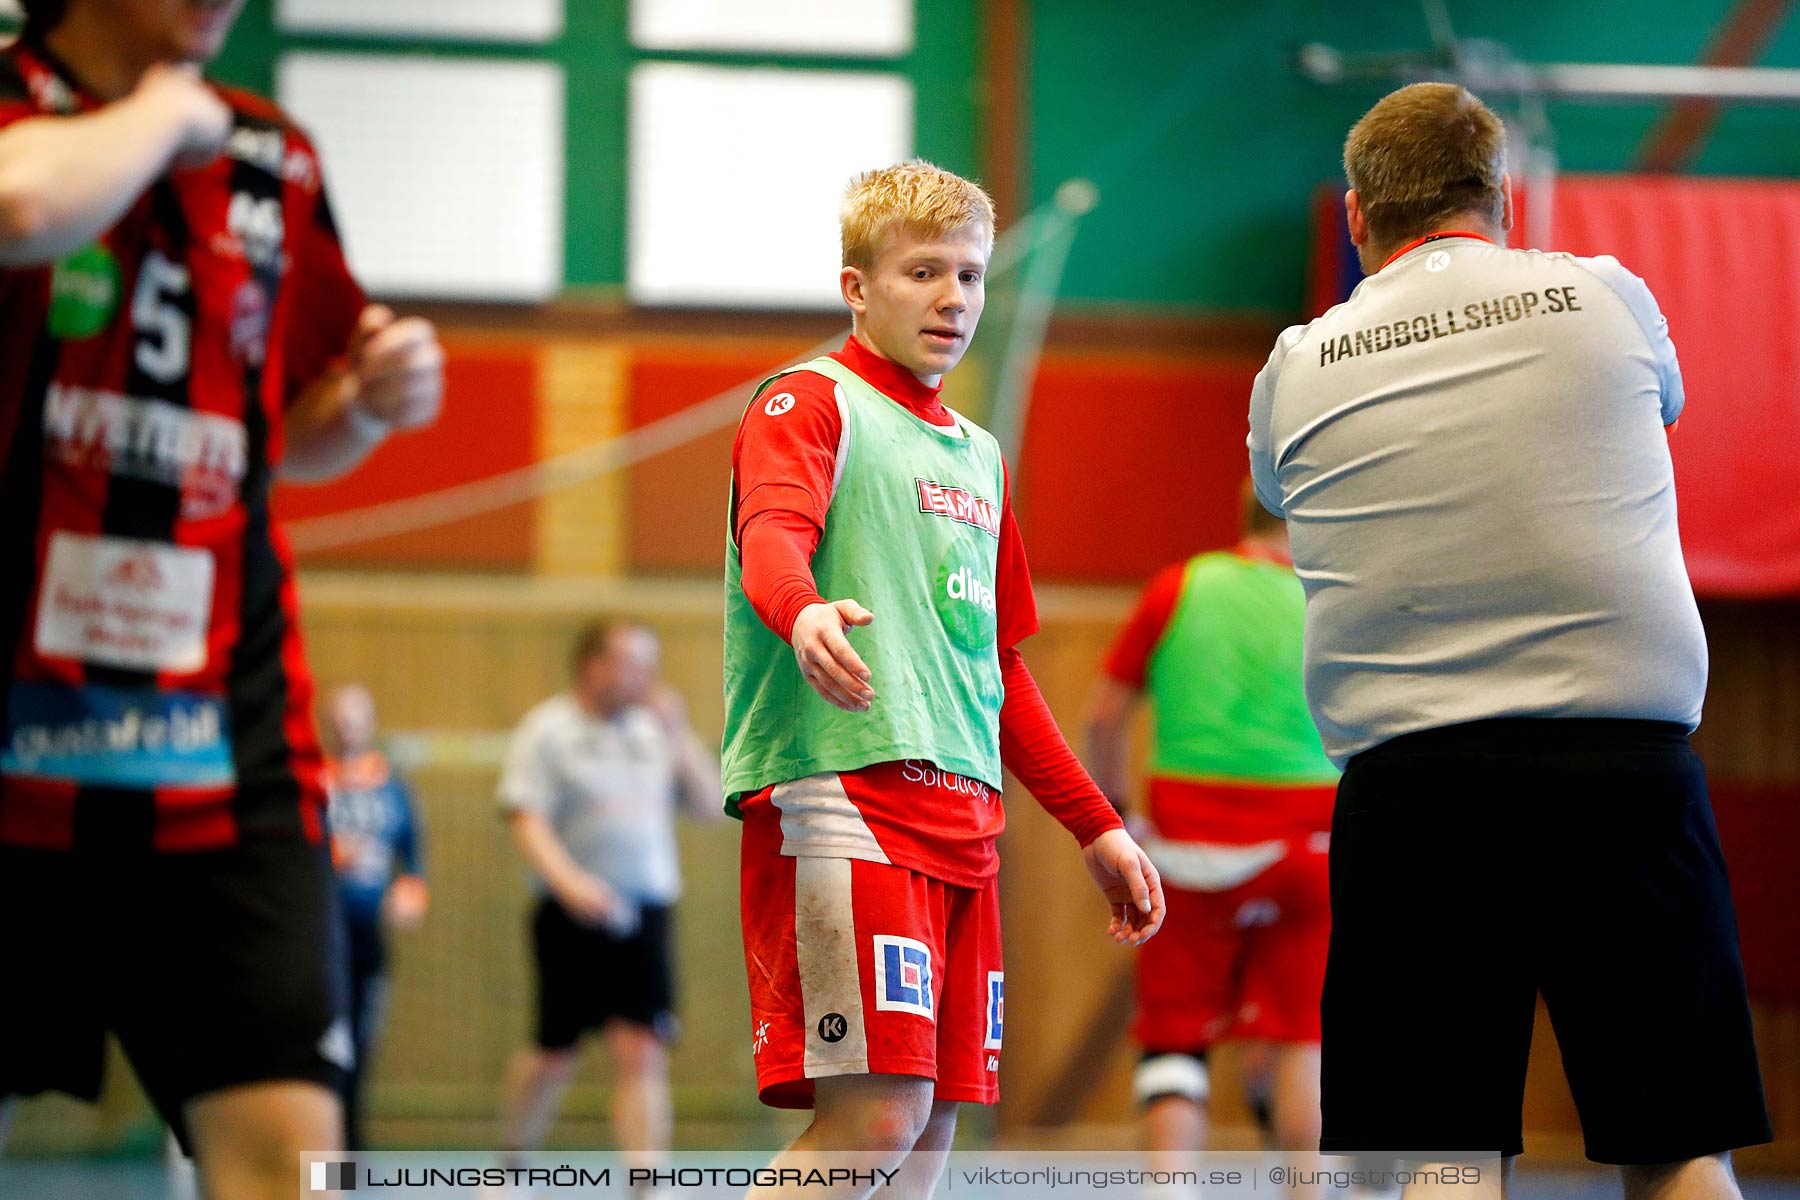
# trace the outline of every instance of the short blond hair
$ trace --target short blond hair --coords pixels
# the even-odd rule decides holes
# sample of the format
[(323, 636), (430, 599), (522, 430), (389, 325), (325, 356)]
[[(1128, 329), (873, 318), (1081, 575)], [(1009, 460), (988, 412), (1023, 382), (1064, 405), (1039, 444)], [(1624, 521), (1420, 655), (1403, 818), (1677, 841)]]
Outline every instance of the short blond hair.
[(864, 172), (852, 178), (846, 190), (840, 212), (843, 265), (872, 270), (884, 240), (900, 229), (928, 239), (939, 239), (974, 222), (982, 225), (991, 252), (996, 222), (994, 202), (980, 185), (919, 158), (882, 169)]
[(1497, 225), (1503, 219), (1507, 136), (1502, 121), (1472, 93), (1452, 83), (1418, 83), (1396, 90), (1379, 101), (1351, 129), (1344, 148), (1344, 168), (1349, 185), (1355, 189), (1375, 242), (1397, 242), (1424, 232), (1445, 218), (1464, 213), (1476, 214)]

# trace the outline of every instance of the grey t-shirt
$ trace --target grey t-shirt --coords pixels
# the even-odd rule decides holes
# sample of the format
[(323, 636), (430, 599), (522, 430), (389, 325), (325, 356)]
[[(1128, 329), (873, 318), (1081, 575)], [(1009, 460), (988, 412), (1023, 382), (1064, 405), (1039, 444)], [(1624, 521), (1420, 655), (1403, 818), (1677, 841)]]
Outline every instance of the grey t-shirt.
[(1505, 249), (1472, 237), (1450, 236), (1416, 246), (1361, 283), (1350, 298), (1311, 323), (1285, 330), (1252, 389), (1248, 443), (1253, 481), (1264, 507), (1287, 518), (1295, 569), (1306, 590), (1305, 672), (1309, 703), (1327, 751), (1336, 762), (1403, 733), (1499, 716), (1628, 717), (1698, 724), (1707, 676), (1706, 643), (1679, 544), (1673, 474), (1665, 430), (1683, 409), (1682, 382), (1665, 321), (1644, 283), (1612, 259)]
[(609, 720), (586, 711), (571, 694), (559, 694), (528, 711), (513, 734), (498, 789), (501, 806), (541, 813), (574, 861), (630, 899), (656, 904), (671, 904), (681, 892), (673, 823), (676, 786), (674, 750), (662, 723), (648, 708), (632, 707)]

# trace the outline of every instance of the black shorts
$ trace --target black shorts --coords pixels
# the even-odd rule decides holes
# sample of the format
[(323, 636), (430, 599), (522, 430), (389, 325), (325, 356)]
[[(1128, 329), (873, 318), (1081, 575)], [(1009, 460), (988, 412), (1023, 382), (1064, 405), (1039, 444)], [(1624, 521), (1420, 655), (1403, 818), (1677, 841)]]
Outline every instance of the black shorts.
[(225, 1087), (272, 1080), (306, 1080), (336, 1090), (352, 1057), (333, 878), (325, 846), (267, 838), (228, 850), (156, 855), (0, 849), (0, 1096), (58, 1090), (92, 1101), (102, 1089), (105, 1033), (114, 1031), (150, 1099), (186, 1147), (185, 1102)]
[(1340, 783), (1329, 855), (1333, 926), (1322, 1006), (1323, 1150), (1520, 1154), (1521, 1110), (1537, 994), (1545, 997), (1591, 1160), (1614, 1165), (1676, 1162), (1770, 1140), (1730, 893), (1700, 761), (1681, 726), (1649, 721), (1502, 718), (1401, 736), (1352, 758)]
[(624, 937), (576, 921), (554, 899), (542, 898), (533, 914), (532, 929), (538, 989), (537, 1045), (547, 1050), (571, 1049), (582, 1034), (614, 1018), (652, 1029), (664, 1042), (672, 1042), (677, 1034), (670, 948), (670, 906), (641, 905), (638, 929)]

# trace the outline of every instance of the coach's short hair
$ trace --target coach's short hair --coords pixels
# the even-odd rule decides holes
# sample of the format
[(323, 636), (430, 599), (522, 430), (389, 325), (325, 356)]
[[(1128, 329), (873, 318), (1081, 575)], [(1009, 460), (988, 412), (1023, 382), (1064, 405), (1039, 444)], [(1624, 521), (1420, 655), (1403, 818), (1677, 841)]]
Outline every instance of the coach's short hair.
[(1357, 194), (1375, 242), (1389, 243), (1420, 234), (1447, 217), (1472, 212), (1494, 225), (1502, 221), (1505, 199), (1502, 181), (1506, 171), (1506, 133), (1502, 121), (1472, 93), (1452, 83), (1418, 83), (1396, 90), (1379, 101), (1352, 128), (1345, 144), (1343, 160), (1347, 180)]
[(621, 626), (620, 622), (608, 617), (584, 624), (578, 631), (571, 647), (569, 664), (573, 673), (579, 677), (591, 660), (606, 653), (613, 635)]
[(975, 222), (982, 227), (991, 252), (996, 222), (994, 202), (980, 185), (918, 158), (894, 166), (857, 175), (849, 182), (840, 211), (843, 265), (872, 269), (887, 237), (900, 230), (929, 239), (941, 238)]
[(35, 36), (41, 35), (52, 29), (61, 21), (67, 6), (67, 0), (19, 0), (19, 7), (23, 10), (25, 17), (25, 29)]
[(592, 621), (579, 628), (571, 648), (569, 664), (573, 674), (579, 678), (589, 662), (610, 652), (614, 636), (628, 632), (641, 632), (655, 638), (655, 631), (647, 624), (638, 620), (608, 617)]

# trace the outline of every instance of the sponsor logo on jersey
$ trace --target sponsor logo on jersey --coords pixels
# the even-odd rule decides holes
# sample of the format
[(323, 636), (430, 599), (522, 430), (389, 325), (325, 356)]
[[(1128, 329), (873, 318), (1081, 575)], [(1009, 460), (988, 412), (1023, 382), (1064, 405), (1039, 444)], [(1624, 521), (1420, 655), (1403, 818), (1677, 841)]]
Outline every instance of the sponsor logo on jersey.
[(955, 548), (937, 570), (933, 599), (940, 621), (953, 640), (966, 649), (980, 652), (992, 646), (996, 640), (997, 606), (993, 584), (987, 572), (986, 557), (977, 547), (966, 545)]
[(771, 417), (778, 417), (790, 411), (796, 403), (794, 395), (789, 392), (782, 392), (769, 398), (764, 407), (764, 412)]
[(1450, 255), (1445, 251), (1439, 250), (1429, 254), (1425, 262), (1425, 267), (1428, 272), (1437, 273), (1447, 269), (1451, 261)]
[(226, 237), (215, 240), (215, 248), (228, 255), (243, 257), (259, 269), (285, 270), (287, 263), (283, 250), (285, 235), (285, 219), (281, 201), (272, 197), (262, 197), (243, 191), (233, 193), (227, 209)]
[(233, 296), (229, 330), (229, 342), (232, 353), (240, 361), (254, 367), (260, 367), (265, 359), (270, 318), (270, 307), (267, 292), (256, 279), (246, 279), (239, 286)]
[(83, 534), (60, 529), (51, 535), (41, 574), (32, 646), (42, 656), (142, 671), (192, 673), (207, 665), (209, 617), (212, 611), (215, 562), (210, 551), (142, 539)]
[(110, 325), (119, 307), (122, 291), (120, 267), (112, 252), (103, 244), (96, 242), (58, 261), (53, 268), (47, 326), (50, 335), (59, 339), (82, 339), (96, 336)]
[(46, 456), (66, 464), (180, 488), (183, 518), (200, 519), (226, 511), (235, 501), (248, 464), (247, 434), (242, 421), (221, 414), (198, 412), (160, 400), (53, 382), (46, 391), (43, 425)]
[(965, 565), (950, 573), (945, 582), (945, 591), (949, 599), (969, 603), (990, 613), (995, 612), (997, 608), (993, 589), (980, 575), (976, 569)]
[(1000, 794), (981, 781), (942, 770), (928, 760), (908, 759), (901, 763), (902, 778), (907, 781), (946, 791), (956, 795), (972, 797), (991, 803)]
[(229, 720), (223, 699), (202, 694), (94, 685), (78, 687), (23, 681), (13, 684), (6, 710), (4, 744), (0, 746), (0, 773), (11, 776), (66, 781), (84, 785), (144, 789), (161, 786), (226, 787), (235, 780), (229, 735)]
[[(987, 977), (986, 1034), (984, 1042), (984, 1049), (997, 1050), (1002, 1049), (1003, 1018), (1004, 1014), (1004, 977), (1002, 971), (989, 971)], [(997, 1060), (991, 1056), (989, 1070), (997, 1070)]]
[(875, 935), (873, 940), (876, 1002), (877, 1011), (909, 1012), (935, 1021), (930, 950), (926, 945), (916, 940), (897, 936)]
[(289, 146), (286, 132), (278, 128), (261, 128), (239, 125), (233, 131), (228, 140), (225, 152), (227, 156), (254, 166), (270, 175), (294, 184), (309, 192), (318, 187), (318, 168), (315, 156), (303, 146)]
[(919, 511), (924, 514), (941, 516), (983, 531), (998, 539), (1000, 525), (1000, 511), (993, 501), (975, 496), (962, 488), (916, 478), (919, 506)]
[(286, 149), (286, 137), (279, 128), (262, 128), (239, 125), (233, 129), (227, 141), (225, 152), (227, 156), (254, 166), (273, 176), (281, 176)]
[(105, 582), (113, 587), (130, 589), (142, 593), (154, 592), (167, 586), (167, 576), (157, 562), (154, 554), (146, 551), (137, 551), (121, 559), (106, 572)]

